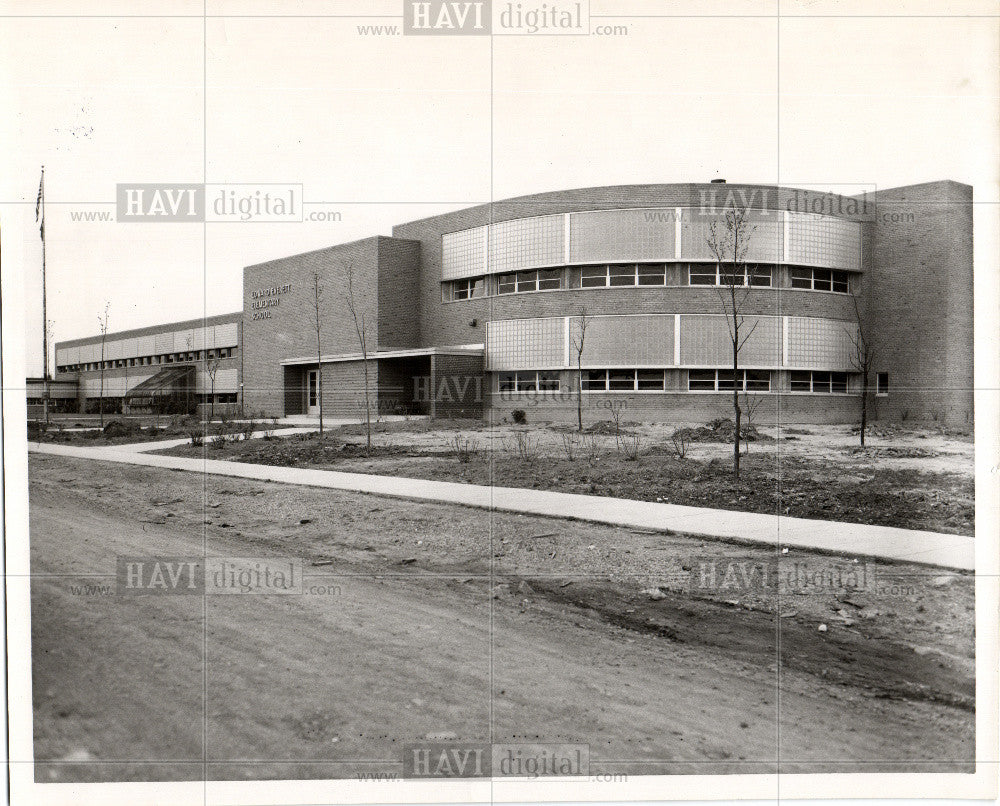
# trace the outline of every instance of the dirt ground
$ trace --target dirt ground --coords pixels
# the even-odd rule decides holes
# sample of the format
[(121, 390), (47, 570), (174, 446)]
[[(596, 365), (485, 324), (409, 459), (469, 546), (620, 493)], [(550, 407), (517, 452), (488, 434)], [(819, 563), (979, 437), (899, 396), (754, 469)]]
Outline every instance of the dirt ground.
[(671, 439), (676, 426), (623, 424), (619, 440), (609, 422), (601, 422), (582, 435), (565, 426), (514, 427), (507, 425), (488, 427), (479, 421), (376, 423), (372, 451), (364, 449), (364, 426), (352, 425), (329, 430), (322, 443), (312, 434), (281, 440), (254, 440), (209, 447), (182, 446), (163, 451), (172, 455), (201, 456), (254, 463), (325, 468), (346, 471), (510, 487), (523, 487), (820, 519), (884, 525), (966, 535), (974, 534), (974, 446), (970, 436), (935, 431), (875, 425), (862, 451), (850, 426), (760, 428), (762, 440), (750, 443), (739, 484), (732, 479), (732, 444), (721, 441), (692, 442), (681, 459)]
[[(629, 774), (971, 770), (974, 751), (974, 596), (972, 576), (799, 552), (776, 556), (771, 551), (582, 523), (34, 454), (30, 458), (33, 672), (37, 781), (317, 778), (399, 773), (402, 744), (419, 740), (580, 742), (591, 745), (591, 772)], [(296, 596), (119, 596), (115, 591), (116, 556), (203, 554), (304, 559), (307, 594)], [(773, 562), (780, 581), (805, 569), (826, 574), (851, 572), (865, 581), (859, 588), (790, 586), (702, 589), (699, 568)]]

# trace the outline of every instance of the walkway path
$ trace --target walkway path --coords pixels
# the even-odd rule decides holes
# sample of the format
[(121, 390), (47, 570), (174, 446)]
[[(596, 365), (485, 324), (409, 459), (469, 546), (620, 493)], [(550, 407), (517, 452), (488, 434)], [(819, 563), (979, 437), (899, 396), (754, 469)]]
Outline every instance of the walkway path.
[[(974, 541), (972, 537), (882, 526), (807, 519), (527, 489), (495, 487), (304, 468), (278, 467), (220, 460), (167, 456), (147, 452), (190, 442), (186, 439), (105, 447), (90, 447), (29, 443), (29, 452), (148, 466), (445, 503), (528, 514), (575, 519), (620, 526), (835, 553), (844, 556), (868, 557), (974, 571)], [(275, 430), (275, 437), (306, 432), (303, 428)]]

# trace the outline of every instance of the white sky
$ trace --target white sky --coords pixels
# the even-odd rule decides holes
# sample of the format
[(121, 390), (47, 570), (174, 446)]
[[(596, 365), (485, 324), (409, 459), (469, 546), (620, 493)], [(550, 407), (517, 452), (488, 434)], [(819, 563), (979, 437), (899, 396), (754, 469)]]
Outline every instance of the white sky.
[[(0, 140), (6, 153), (0, 185), (0, 233), (4, 274), (22, 272), (28, 373), (41, 372), (40, 244), (33, 214), (40, 164), (46, 164), (49, 314), (57, 340), (94, 334), (105, 300), (110, 300), (112, 331), (240, 309), (243, 265), (375, 234), (389, 234), (393, 224), (496, 198), (589, 185), (727, 180), (842, 188), (858, 185), (883, 187), (949, 178), (975, 185), (976, 202), (997, 202), (1000, 19), (994, 2), (781, 2), (782, 18), (776, 16), (777, 2), (619, 2), (592, 0), (591, 15), (634, 14), (600, 21), (628, 24), (627, 37), (492, 37), (466, 37), (359, 37), (356, 25), (400, 20), (275, 16), (275, 3), (209, 2), (209, 14), (268, 15), (201, 19), (202, 2), (0, 2), (0, 14), (188, 14), (192, 17), (9, 17), (0, 22)], [(307, 200), (341, 212), (343, 222), (319, 224), (146, 225), (71, 221), (70, 212), (113, 210), (116, 182), (302, 182)], [(296, 14), (400, 14), (401, 0), (295, 4)]]

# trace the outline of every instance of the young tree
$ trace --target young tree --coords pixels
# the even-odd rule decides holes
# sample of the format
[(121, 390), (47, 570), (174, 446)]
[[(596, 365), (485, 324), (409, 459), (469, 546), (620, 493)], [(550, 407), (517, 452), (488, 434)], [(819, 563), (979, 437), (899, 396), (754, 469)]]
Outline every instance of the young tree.
[(852, 297), (857, 327), (853, 330), (845, 328), (853, 347), (851, 358), (852, 367), (861, 375), (862, 383), (860, 406), (860, 447), (865, 448), (866, 433), (868, 422), (868, 410), (870, 375), (873, 368), (877, 351), (873, 339), (872, 334), (863, 317), (858, 294), (853, 292)]
[(582, 307), (577, 322), (576, 332), (573, 336), (572, 341), (572, 346), (576, 354), (577, 372), (577, 403), (578, 429), (581, 433), (583, 429), (582, 416), (582, 355), (584, 350), (587, 326), (589, 322), (589, 318), (586, 307)]
[(220, 359), (216, 357), (207, 361), (205, 370), (210, 380), (210, 423), (214, 418), (214, 405), (216, 377), (220, 364)]
[(735, 480), (739, 480), (742, 413), (739, 394), (742, 386), (739, 375), (740, 351), (756, 328), (756, 319), (749, 327), (744, 327), (744, 311), (752, 289), (751, 278), (746, 259), (755, 227), (749, 222), (749, 209), (745, 206), (737, 206), (733, 201), (725, 213), (722, 226), (714, 219), (710, 224), (710, 233), (706, 242), (716, 261), (719, 279), (717, 288), (727, 322), (729, 338), (732, 350), (732, 400), (735, 425), (733, 441), (733, 471)]
[(353, 266), (349, 264), (347, 273), (348, 279), (348, 291), (346, 303), (353, 319), (362, 357), (364, 389), (364, 401), (366, 432), (366, 450), (371, 451), (371, 407), (369, 383), (368, 352), (369, 340), (369, 323), (365, 311), (359, 312), (354, 290), (353, 277)]
[(104, 384), (105, 352), (106, 339), (108, 328), (109, 318), (110, 302), (107, 300), (103, 315), (98, 316), (100, 328), (101, 338), (100, 385), (99, 402), (100, 425), (103, 430), (104, 424), (104, 404), (103, 400)]
[(324, 434), (324, 419), (322, 377), (322, 366), (321, 313), (322, 288), (320, 284), (318, 272), (313, 274), (314, 297), (314, 324), (316, 335), (317, 365), (317, 397), (319, 408), (319, 437), (322, 441)]

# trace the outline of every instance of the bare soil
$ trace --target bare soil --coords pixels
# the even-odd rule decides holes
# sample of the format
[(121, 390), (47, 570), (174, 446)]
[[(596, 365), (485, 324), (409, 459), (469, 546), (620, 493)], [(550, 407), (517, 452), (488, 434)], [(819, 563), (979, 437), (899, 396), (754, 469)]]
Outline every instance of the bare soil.
[(210, 447), (180, 446), (163, 451), (171, 455), (198, 456), (261, 464), (305, 467), (486, 485), (539, 489), (856, 523), (875, 524), (964, 535), (974, 534), (974, 503), (973, 446), (969, 437), (933, 432), (884, 428), (871, 434), (864, 450), (848, 427), (828, 426), (762, 430), (742, 460), (740, 482), (732, 480), (732, 444), (702, 440), (690, 444), (683, 459), (677, 455), (670, 426), (626, 424), (617, 439), (607, 422), (581, 436), (566, 426), (520, 429), (460, 423), (433, 428), (428, 421), (381, 423), (375, 428), (372, 450), (365, 448), (364, 426), (348, 426), (328, 432), (322, 441), (315, 433), (278, 440), (254, 440)]
[[(704, 592), (691, 575), (698, 562), (775, 562), (782, 576), (797, 569), (862, 571), (851, 558), (773, 551), (546, 518), (34, 454), (29, 457), (36, 780), (45, 781), (316, 778), (399, 772), (400, 745), (445, 734), (455, 740), (581, 742), (591, 745), (592, 772), (634, 774), (788, 772), (971, 771), (974, 751), (974, 578), (903, 564), (867, 563), (862, 588), (783, 592), (780, 586)], [(119, 596), (113, 591), (116, 556), (193, 554), (245, 557), (298, 557), (305, 561), (307, 589), (322, 588), (325, 594), (294, 596)]]

